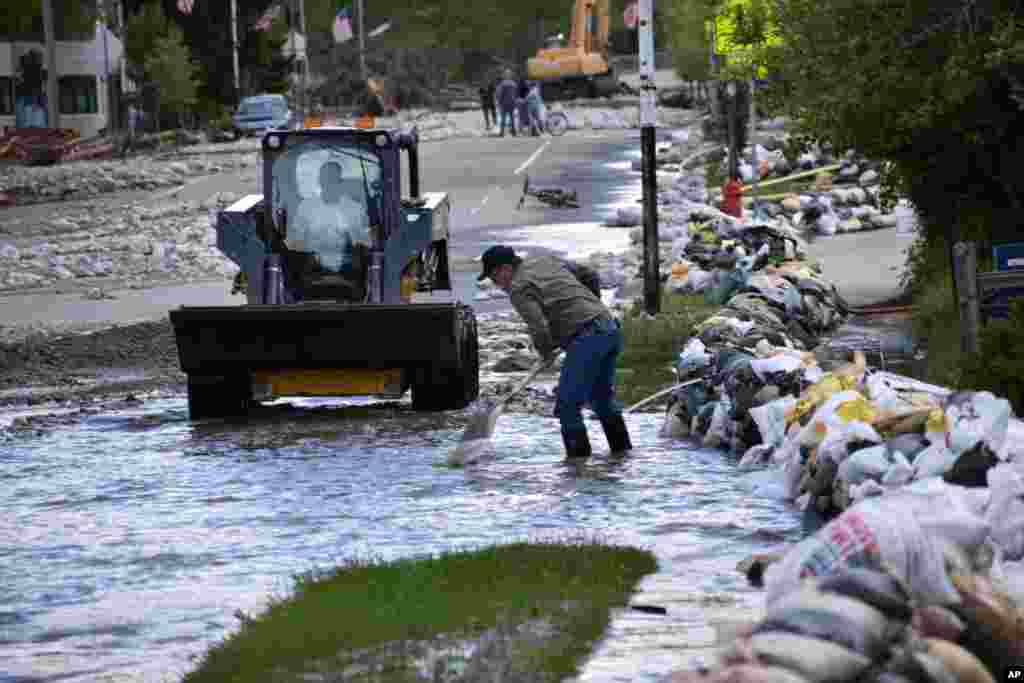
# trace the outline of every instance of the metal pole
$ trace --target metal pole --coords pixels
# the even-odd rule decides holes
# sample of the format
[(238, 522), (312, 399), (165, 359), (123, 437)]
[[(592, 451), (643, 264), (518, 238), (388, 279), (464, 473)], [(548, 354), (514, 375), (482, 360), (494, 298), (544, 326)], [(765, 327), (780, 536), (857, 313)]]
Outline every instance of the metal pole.
[(736, 131), (736, 93), (735, 84), (730, 81), (726, 86), (728, 102), (727, 120), (729, 141), (729, 155), (728, 159), (729, 169), (729, 179), (736, 179), (738, 176), (738, 161)]
[(240, 99), (240, 78), (237, 31), (237, 0), (231, 0), (230, 6), (231, 18), (231, 37), (233, 60), (233, 79), (236, 104)]
[(290, 47), (292, 57), (291, 76), (289, 87), (290, 87), (290, 95), (293, 103), (297, 100), (297, 95), (298, 85), (296, 75), (296, 68), (299, 62), (296, 47), (296, 28), (293, 22), (295, 14), (295, 7), (293, 1), (289, 10), (288, 24)]
[(365, 41), (364, 0), (357, 0), (358, 24), (358, 32), (360, 67), (361, 79), (365, 82), (368, 78), (365, 57)]
[(44, 31), (47, 55), (46, 59), (47, 73), (46, 91), (47, 103), (47, 126), (51, 128), (59, 128), (58, 81), (54, 19), (52, 0), (42, 0)]
[(639, 34), (640, 110), (642, 169), (644, 260), (644, 301), (646, 313), (656, 315), (660, 310), (661, 283), (659, 269), (659, 254), (656, 165), (656, 100), (653, 16), (653, 0), (640, 0), (638, 18)]

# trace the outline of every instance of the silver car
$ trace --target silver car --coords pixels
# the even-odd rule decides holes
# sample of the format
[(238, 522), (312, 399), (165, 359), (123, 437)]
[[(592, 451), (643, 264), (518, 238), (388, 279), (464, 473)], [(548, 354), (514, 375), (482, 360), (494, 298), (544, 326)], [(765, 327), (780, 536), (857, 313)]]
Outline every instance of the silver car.
[(241, 137), (254, 134), (259, 134), (268, 129), (273, 128), (284, 129), (292, 127), (294, 115), (289, 106), (288, 100), (284, 95), (276, 94), (266, 94), (243, 98), (236, 112), (232, 117), (232, 123), (236, 137)]

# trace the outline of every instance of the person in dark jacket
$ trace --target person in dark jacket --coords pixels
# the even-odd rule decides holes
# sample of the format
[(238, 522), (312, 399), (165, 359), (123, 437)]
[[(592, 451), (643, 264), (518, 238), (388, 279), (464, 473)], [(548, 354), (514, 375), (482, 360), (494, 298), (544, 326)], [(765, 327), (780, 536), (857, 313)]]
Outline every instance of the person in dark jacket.
[(506, 69), (503, 79), (496, 88), (495, 99), (500, 115), (500, 129), (499, 136), (504, 136), (506, 125), (510, 128), (513, 136), (517, 135), (515, 120), (515, 112), (518, 89), (518, 85), (512, 77), (512, 69)]
[(516, 106), (518, 118), (518, 124), (519, 130), (523, 131), (524, 135), (528, 132), (532, 130), (532, 123), (527, 99), (530, 89), (530, 85), (528, 81), (524, 79), (519, 81), (517, 95)]
[(375, 80), (371, 78), (365, 81), (363, 88), (364, 92), (361, 105), (361, 112), (362, 116), (379, 117), (383, 115), (385, 109), (382, 94), (382, 86)]
[(495, 100), (496, 88), (496, 81), (490, 80), (479, 88), (479, 97), (485, 121), (485, 126), (488, 131), (497, 123), (497, 116)]
[(623, 346), (623, 337), (618, 323), (600, 299), (598, 277), (591, 269), (555, 257), (543, 256), (524, 261), (509, 246), (499, 245), (487, 249), (482, 256), (482, 272), (478, 279), (490, 279), (501, 289), (509, 293), (512, 305), (526, 323), (535, 347), (542, 358), (553, 360), (559, 347), (565, 352), (560, 374), (556, 406), (566, 453), (569, 458), (584, 458), (591, 455), (591, 446), (582, 415), (582, 407), (588, 402), (600, 421), (612, 453), (629, 451), (632, 447), (620, 404), (615, 400), (614, 383), (616, 362)]

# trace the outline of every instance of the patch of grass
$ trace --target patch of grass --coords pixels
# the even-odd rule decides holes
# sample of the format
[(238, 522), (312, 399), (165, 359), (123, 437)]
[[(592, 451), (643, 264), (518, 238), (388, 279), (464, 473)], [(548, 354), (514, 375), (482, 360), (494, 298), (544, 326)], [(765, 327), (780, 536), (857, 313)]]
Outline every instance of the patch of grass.
[(617, 371), (616, 392), (619, 398), (627, 407), (671, 385), (675, 379), (671, 371), (688, 339), (692, 336), (695, 326), (712, 316), (720, 307), (706, 304), (702, 295), (666, 295), (662, 298), (661, 312), (652, 320), (643, 319), (637, 311), (623, 319), (624, 350), (619, 359)]
[(207, 652), (196, 669), (185, 676), (184, 683), (327, 680), (366, 681), (485, 680), (500, 672), (505, 680), (557, 681), (577, 673), (578, 666), (607, 627), (612, 607), (625, 606), (639, 579), (658, 568), (651, 552), (629, 547), (609, 545), (591, 537), (563, 541), (522, 542), (389, 562), (350, 560), (334, 570), (298, 576), (293, 596), (274, 601), (259, 617), (240, 616), (240, 629)]

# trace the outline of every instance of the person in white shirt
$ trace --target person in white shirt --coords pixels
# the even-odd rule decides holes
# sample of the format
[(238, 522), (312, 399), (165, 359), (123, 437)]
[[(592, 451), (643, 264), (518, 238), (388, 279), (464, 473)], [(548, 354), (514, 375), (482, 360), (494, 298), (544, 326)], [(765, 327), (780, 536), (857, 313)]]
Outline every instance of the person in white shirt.
[(332, 272), (339, 272), (351, 265), (354, 244), (370, 245), (369, 220), (367, 209), (364, 184), (361, 176), (345, 177), (342, 165), (336, 161), (327, 161), (319, 169), (320, 195), (301, 200), (294, 219), (289, 226), (286, 244), (290, 250), (315, 253), (321, 267)]

